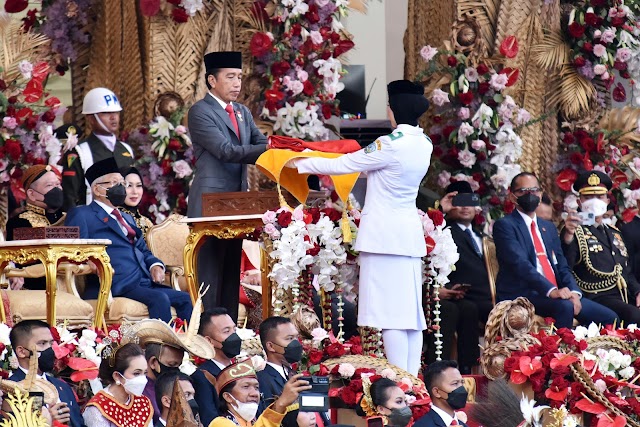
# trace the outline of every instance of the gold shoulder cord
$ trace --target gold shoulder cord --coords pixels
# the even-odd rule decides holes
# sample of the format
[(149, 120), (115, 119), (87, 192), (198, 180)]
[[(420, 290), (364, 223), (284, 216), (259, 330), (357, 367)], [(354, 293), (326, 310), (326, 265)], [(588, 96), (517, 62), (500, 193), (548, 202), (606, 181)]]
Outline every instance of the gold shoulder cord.
[(582, 290), (588, 293), (595, 293), (607, 291), (617, 287), (623, 300), (628, 304), (627, 291), (627, 286), (626, 282), (622, 276), (622, 268), (620, 264), (616, 264), (612, 272), (603, 272), (595, 269), (589, 258), (588, 247), (583, 229), (581, 226), (576, 228), (575, 235), (578, 243), (580, 256), (580, 261), (583, 262), (589, 273), (604, 280), (593, 283), (583, 281), (574, 271), (572, 271), (577, 283)]
[(19, 215), (19, 218), (25, 219), (29, 221), (32, 227), (45, 227), (50, 226), (50, 223), (46, 217), (38, 214), (30, 210), (27, 210)]

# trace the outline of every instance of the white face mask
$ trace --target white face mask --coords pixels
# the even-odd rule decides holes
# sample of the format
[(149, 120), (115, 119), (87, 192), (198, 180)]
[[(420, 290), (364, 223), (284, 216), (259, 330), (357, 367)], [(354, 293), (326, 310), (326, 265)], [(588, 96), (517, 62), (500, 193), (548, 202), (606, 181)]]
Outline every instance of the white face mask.
[(581, 203), (581, 211), (589, 213), (593, 213), (595, 217), (600, 217), (604, 215), (607, 211), (607, 202), (599, 199), (594, 198)]
[(137, 396), (141, 396), (147, 384), (148, 380), (145, 375), (140, 375), (136, 377), (128, 379), (121, 374), (122, 378), (126, 381), (123, 386), (128, 393)]
[(602, 223), (609, 226), (615, 226), (617, 222), (617, 217), (612, 217), (608, 218), (604, 218), (602, 219)]
[(249, 423), (255, 419), (259, 404), (255, 402), (249, 402), (245, 403), (239, 402), (236, 398), (229, 394), (235, 402), (233, 406), (234, 411), (242, 418)]

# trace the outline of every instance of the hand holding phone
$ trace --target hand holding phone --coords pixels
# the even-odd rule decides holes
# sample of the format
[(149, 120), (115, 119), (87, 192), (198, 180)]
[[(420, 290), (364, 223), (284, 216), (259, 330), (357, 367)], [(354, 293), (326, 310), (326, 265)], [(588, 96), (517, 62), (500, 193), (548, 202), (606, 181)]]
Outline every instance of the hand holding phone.
[(471, 288), (471, 284), (457, 284), (452, 287), (452, 290), (461, 291), (465, 293)]

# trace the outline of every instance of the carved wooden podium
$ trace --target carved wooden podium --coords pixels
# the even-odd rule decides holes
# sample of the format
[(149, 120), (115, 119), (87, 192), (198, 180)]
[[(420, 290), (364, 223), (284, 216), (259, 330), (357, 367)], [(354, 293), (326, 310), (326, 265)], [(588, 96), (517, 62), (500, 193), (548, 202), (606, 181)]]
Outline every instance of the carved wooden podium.
[[(186, 218), (181, 221), (189, 225), (190, 231), (184, 251), (184, 264), (185, 276), (190, 294), (194, 303), (198, 295), (197, 268), (197, 253), (207, 237), (211, 236), (221, 239), (241, 239), (253, 236), (256, 230), (263, 226), (262, 217), (266, 211), (278, 209), (280, 205), (278, 193), (274, 192), (228, 192), (203, 194), (202, 207), (203, 218)], [(271, 288), (268, 276), (268, 267), (265, 263), (265, 253), (261, 250), (261, 258), (263, 314), (268, 317), (271, 295)]]

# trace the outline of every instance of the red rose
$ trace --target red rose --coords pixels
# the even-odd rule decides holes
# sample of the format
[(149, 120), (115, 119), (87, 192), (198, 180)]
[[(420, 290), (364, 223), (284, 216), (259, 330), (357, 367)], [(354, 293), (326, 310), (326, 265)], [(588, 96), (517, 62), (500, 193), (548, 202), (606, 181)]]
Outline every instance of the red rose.
[(8, 13), (18, 13), (24, 11), (28, 6), (28, 0), (6, 0), (5, 5), (5, 11)]
[(51, 110), (47, 110), (46, 112), (42, 114), (41, 119), (41, 121), (51, 123), (55, 120), (56, 116), (55, 115)]
[(332, 115), (332, 106), (329, 104), (323, 104), (321, 108), (323, 116), (326, 120), (330, 119)]
[(591, 42), (585, 42), (583, 45), (582, 50), (585, 52), (592, 52), (593, 48), (593, 46)]
[(483, 214), (479, 213), (474, 217), (474, 224), (478, 226), (483, 226), (486, 221), (486, 220)]
[(174, 5), (175, 6), (179, 6), (182, 0), (167, 0), (167, 2)]
[(189, 20), (189, 16), (184, 8), (177, 7), (173, 9), (172, 13), (172, 17), (176, 23), (185, 23)]
[(333, 358), (343, 356), (346, 352), (346, 351), (343, 345), (338, 342), (335, 342), (325, 347), (325, 351), (327, 355)]
[(584, 36), (585, 30), (584, 26), (579, 23), (575, 20), (568, 28), (569, 34), (574, 38), (580, 38)]
[(357, 401), (356, 393), (348, 387), (343, 387), (342, 390), (341, 397), (345, 404), (348, 405), (354, 405), (358, 402)]
[(16, 140), (12, 139), (6, 140), (3, 148), (5, 152), (12, 160), (17, 161), (20, 157), (22, 153), (22, 147), (20, 142)]
[(326, 216), (328, 216), (331, 221), (336, 222), (340, 220), (342, 216), (340, 212), (335, 209), (331, 208), (325, 208), (320, 211)]
[(283, 211), (285, 212), (282, 212), (278, 215), (277, 220), (278, 224), (282, 227), (288, 227), (290, 224), (292, 220), (292, 213), (288, 211)]
[(499, 49), (501, 54), (507, 58), (516, 58), (519, 49), (517, 40), (515, 36), (511, 35), (506, 37), (501, 44)]
[(615, 27), (621, 27), (625, 24), (626, 18), (622, 17), (615, 17), (611, 19), (611, 24)]
[(488, 82), (483, 82), (478, 85), (478, 92), (480, 95), (484, 95), (485, 94), (490, 90), (490, 86)]
[[(372, 368), (357, 368), (355, 371), (354, 376), (351, 378), (361, 378), (362, 374), (376, 374), (376, 370)], [(378, 375), (374, 375), (369, 378), (371, 382), (372, 383), (381, 377)]]
[(319, 208), (309, 208), (307, 211), (311, 218), (311, 222), (314, 224), (316, 224), (319, 220), (321, 216), (321, 212)]
[(615, 101), (618, 102), (624, 102), (626, 99), (626, 91), (624, 87), (623, 87), (621, 83), (618, 83), (614, 88), (612, 92), (612, 96)]
[(444, 139), (448, 141), (452, 132), (457, 128), (453, 126), (445, 126), (442, 131), (442, 136), (443, 134)]
[(495, 196), (491, 196), (488, 202), (490, 202), (488, 203), (494, 206), (497, 206), (501, 204), (500, 198), (498, 196), (494, 195)]
[(437, 146), (435, 146), (433, 150), (432, 156), (435, 158), (439, 158), (442, 157), (443, 151), (441, 147)]
[(503, 207), (505, 214), (509, 214), (512, 213), (515, 208), (515, 204), (511, 201), (509, 200), (505, 200)]
[(265, 33), (261, 32), (256, 32), (253, 36), (250, 43), (250, 48), (252, 55), (256, 57), (260, 57), (270, 52), (273, 46), (271, 38)]
[(306, 80), (304, 83), (303, 89), (303, 93), (308, 96), (312, 96), (314, 93), (315, 92), (315, 88), (313, 84), (312, 84), (310, 80)]
[[(631, 181), (630, 188), (631, 190), (635, 190), (640, 189), (640, 179), (635, 178), (632, 182)], [(640, 360), (640, 357), (639, 359), (636, 360)]]
[(350, 382), (349, 386), (353, 391), (357, 393), (363, 391), (363, 384), (362, 379), (354, 379)]
[(322, 360), (323, 354), (321, 351), (317, 350), (312, 350), (309, 355), (309, 363), (313, 365), (320, 363)]
[(362, 346), (357, 344), (353, 344), (350, 349), (350, 353), (353, 355), (362, 355), (363, 353), (363, 348)]
[(298, 23), (297, 23), (293, 25), (291, 29), (292, 35), (297, 36), (299, 36), (301, 33), (302, 28), (300, 24)]
[(615, 61), (613, 66), (615, 70), (622, 71), (627, 69), (627, 63), (625, 62), (619, 61)]
[(580, 142), (581, 147), (587, 152), (591, 152), (595, 151), (596, 147), (595, 142), (591, 137), (583, 138)]
[(516, 369), (519, 369), (519, 358), (517, 357), (510, 357), (504, 360), (504, 372), (506, 373), (510, 373)]
[(179, 140), (178, 140), (174, 138), (170, 139), (167, 148), (168, 146), (168, 149), (176, 151), (180, 149), (182, 146), (182, 145)]
[(307, 249), (306, 253), (307, 255), (316, 256), (319, 254), (321, 248), (320, 247), (318, 244), (314, 244), (314, 247)]
[(336, 58), (352, 49), (354, 46), (354, 42), (350, 40), (340, 40), (336, 45), (334, 48), (333, 55)]
[(456, 67), (458, 63), (458, 61), (456, 57), (454, 56), (450, 56), (447, 58), (447, 62), (450, 68), (451, 67)]
[(315, 374), (318, 376), (328, 376), (329, 374), (329, 370), (327, 366), (323, 364), (320, 364), (319, 371)]
[(436, 227), (442, 225), (444, 221), (444, 217), (443, 213), (439, 210), (435, 209), (429, 209), (427, 212), (428, 217), (430, 218)]
[(472, 102), (474, 98), (474, 96), (473, 92), (469, 91), (465, 93), (459, 93), (458, 98), (462, 105), (469, 106)]
[(179, 196), (184, 193), (184, 188), (183, 183), (179, 180), (175, 180), (168, 185), (168, 191), (170, 195), (177, 198)]
[(559, 365), (555, 367), (557, 368), (552, 369), (553, 375), (560, 376), (558, 377), (563, 377), (570, 374), (571, 372), (570, 368), (566, 366)]
[(563, 141), (566, 145), (570, 145), (574, 143), (575, 142), (575, 138), (573, 133), (567, 132), (563, 134)]
[(595, 27), (599, 27), (602, 23), (602, 18), (601, 18), (594, 13), (586, 13), (585, 18), (585, 23), (590, 26)]
[(558, 351), (558, 343), (557, 343), (555, 338), (551, 337), (543, 337), (541, 340), (541, 345), (543, 350), (548, 353), (554, 353)]
[(574, 59), (574, 66), (577, 68), (579, 68), (585, 65), (586, 63), (585, 57), (579, 56)]
[(275, 62), (271, 67), (271, 73), (276, 77), (280, 77), (284, 75), (291, 68), (289, 63), (285, 61), (278, 61), (280, 62)]
[(478, 75), (483, 75), (488, 73), (489, 71), (489, 67), (483, 63), (482, 63), (477, 66), (477, 71)]
[(573, 164), (577, 165), (581, 165), (583, 161), (583, 157), (580, 153), (576, 152), (573, 152), (570, 156), (570, 162)]
[(160, 0), (140, 0), (140, 8), (141, 12), (144, 16), (151, 17), (157, 15), (160, 10)]
[[(331, 32), (329, 39), (332, 43), (337, 44), (340, 40), (341, 37), (339, 33), (335, 32)], [(326, 38), (327, 37), (323, 36), (323, 40), (326, 40)], [(324, 26), (323, 28), (325, 28)], [(322, 31), (321, 32), (322, 34)]]
[(316, 5), (310, 5), (308, 11), (304, 16), (310, 23), (315, 24), (319, 22), (320, 20), (317, 7)]

